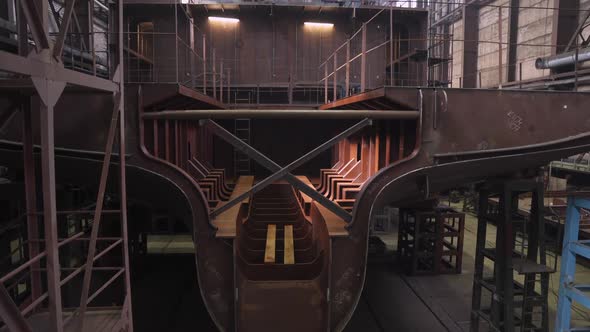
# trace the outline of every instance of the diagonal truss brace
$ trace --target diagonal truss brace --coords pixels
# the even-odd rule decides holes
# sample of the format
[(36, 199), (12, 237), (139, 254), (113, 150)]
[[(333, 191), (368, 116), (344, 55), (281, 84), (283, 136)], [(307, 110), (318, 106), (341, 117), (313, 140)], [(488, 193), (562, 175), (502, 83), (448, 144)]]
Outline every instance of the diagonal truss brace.
[[(113, 94), (114, 105), (107, 140), (100, 178), (98, 193), (93, 219), (87, 257), (85, 264), (85, 270), (83, 280), (77, 324), (77, 330), (83, 331), (85, 314), (89, 300), (89, 290), (91, 281), (93, 265), (96, 253), (96, 246), (101, 220), (104, 200), (109, 170), (117, 126), (119, 118), (121, 103), (121, 98), (120, 93)], [(125, 158), (121, 154), (120, 158)]]
[(585, 15), (583, 19), (579, 21), (579, 23), (575, 31), (572, 35), (566, 47), (565, 46), (564, 52), (568, 52), (574, 45), (575, 42), (578, 35), (583, 39), (582, 32), (586, 26), (585, 24), (590, 17), (590, 10), (588, 10)]
[(53, 56), (57, 59), (55, 60), (61, 61), (61, 58), (64, 46), (65, 39), (67, 31), (69, 27), (76, 0), (67, 0), (65, 10), (60, 28), (59, 29), (59, 33), (56, 40), (53, 51)]
[(338, 205), (315, 190), (291, 174), (290, 172), (328, 148), (332, 146), (342, 139), (371, 124), (371, 119), (365, 119), (296, 160), (287, 166), (283, 168), (267, 157), (223, 128), (213, 121), (208, 119), (199, 121), (201, 125), (208, 125), (213, 133), (266, 168), (275, 173), (254, 186), (247, 192), (228, 202), (210, 214), (211, 219), (243, 200), (251, 194), (259, 191), (273, 182), (281, 178), (284, 178), (297, 189), (310, 197), (347, 222), (351, 222), (352, 216)]
[(233, 206), (244, 200), (252, 194), (260, 191), (275, 181), (280, 179), (303, 164), (315, 157), (322, 152), (333, 146), (341, 140), (357, 132), (366, 126), (371, 125), (372, 121), (369, 119), (365, 119), (339, 134), (291, 163), (255, 185), (249, 190), (228, 202), (211, 213), (209, 217), (213, 218), (219, 215)]
[(12, 299), (4, 285), (0, 282), (0, 317), (9, 331), (31, 332), (32, 330), (17, 306)]
[(36, 4), (35, 0), (20, 0), (20, 4), (27, 22), (29, 25), (32, 36), (35, 42), (35, 46), (38, 53), (43, 49), (47, 49), (50, 47), (48, 35), (46, 29), (43, 25), (43, 21), (42, 17), (43, 13), (40, 13), (38, 6)]

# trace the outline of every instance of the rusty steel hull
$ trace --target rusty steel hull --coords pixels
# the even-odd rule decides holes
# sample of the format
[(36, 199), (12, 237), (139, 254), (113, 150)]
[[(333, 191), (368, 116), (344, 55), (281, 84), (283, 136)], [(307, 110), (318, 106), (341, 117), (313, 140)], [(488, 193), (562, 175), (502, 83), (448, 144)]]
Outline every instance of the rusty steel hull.
[[(385, 88), (339, 101), (336, 105), (325, 105), (324, 108), (351, 109), (383, 109), (384, 104), (396, 108), (402, 107), (421, 111), (415, 133), (407, 133), (417, 137), (415, 148), (409, 156), (382, 169), (364, 184), (353, 208), (353, 220), (348, 228), (350, 236), (330, 239), (329, 279), (324, 287), (329, 287), (325, 300), (328, 304), (328, 313), (319, 312), (313, 316), (329, 322), (325, 327), (334, 331), (342, 330), (352, 315), (360, 297), (366, 269), (369, 221), (377, 208), (386, 204), (399, 205), (422, 200), (432, 193), (489, 177), (509, 174), (544, 165), (549, 161), (588, 150), (590, 146), (590, 123), (578, 120), (584, 117), (584, 107), (590, 100), (590, 95), (577, 93), (555, 93), (488, 90)], [(240, 313), (234, 306), (234, 274), (238, 273), (233, 264), (235, 256), (230, 247), (220, 243), (228, 240), (214, 239), (215, 231), (207, 224), (206, 205), (198, 193), (198, 186), (192, 186), (181, 171), (176, 171), (174, 183), (187, 183), (181, 186), (186, 195), (193, 211), (194, 234), (197, 248), (197, 264), (202, 295), (213, 318), (221, 330), (241, 329), (235, 325)], [(294, 311), (289, 325), (294, 331), (305, 325), (297, 320), (298, 314)], [(301, 287), (303, 295), (308, 286), (298, 281), (292, 281), (292, 287)], [(298, 307), (294, 303), (275, 303), (289, 310)], [(265, 301), (264, 293), (249, 295)], [(161, 174), (163, 170), (154, 170)], [(163, 165), (156, 168), (167, 168)]]
[[(316, 283), (306, 283), (298, 280), (282, 281), (291, 284), (290, 296), (297, 297), (299, 287), (302, 294), (309, 294), (309, 289), (318, 288), (322, 297), (317, 300), (326, 304), (309, 315), (321, 321), (316, 330), (340, 331), (346, 326), (359, 300), (365, 277), (367, 258), (369, 221), (378, 209), (385, 205), (399, 206), (423, 200), (434, 193), (466, 183), (483, 180), (489, 177), (507, 175), (544, 165), (552, 160), (590, 150), (590, 121), (586, 120), (584, 107), (590, 104), (590, 95), (582, 93), (452, 89), (383, 88), (325, 105), (324, 109), (382, 109), (386, 107), (419, 111), (420, 116), (414, 131), (405, 134), (416, 137), (415, 149), (404, 158), (384, 167), (365, 182), (356, 198), (352, 212), (352, 221), (348, 226), (349, 236), (320, 240), (330, 254), (324, 263), (327, 273)], [(211, 225), (207, 201), (201, 187), (186, 171), (170, 162), (154, 156), (146, 148), (141, 136), (142, 132), (140, 116), (143, 107), (139, 90), (131, 85), (128, 89), (127, 103), (129, 116), (127, 165), (128, 197), (160, 206), (167, 206), (178, 213), (190, 228), (195, 242), (198, 279), (203, 299), (212, 318), (221, 331), (241, 330), (238, 323), (245, 319), (238, 310), (235, 291), (238, 283), (248, 283), (236, 261), (237, 240), (216, 238), (216, 229)], [(93, 183), (81, 170), (99, 170), (102, 149), (97, 145), (96, 152), (56, 150), (57, 180), (63, 183)], [(0, 154), (5, 164), (17, 166), (22, 164), (22, 152), (19, 144), (4, 142)], [(291, 301), (275, 300), (288, 311), (306, 303), (304, 298)], [(288, 326), (295, 331), (304, 326), (297, 311), (292, 313)], [(272, 286), (263, 292), (246, 294), (257, 301), (268, 301)], [(327, 232), (320, 227), (316, 232), (320, 234)], [(274, 326), (268, 325), (268, 330), (274, 330)]]
[(361, 289), (364, 281), (368, 238), (368, 223), (377, 208), (386, 204), (398, 206), (422, 200), (434, 193), (472, 182), (480, 181), (490, 177), (506, 175), (545, 165), (550, 161), (588, 150), (590, 146), (590, 123), (584, 120), (584, 108), (590, 100), (589, 94), (491, 90), (385, 88), (370, 92), (371, 96), (353, 96), (333, 104), (325, 105), (323, 108), (369, 106), (375, 101), (392, 100), (422, 110), (421, 122), (417, 129), (417, 144), (411, 155), (381, 170), (364, 185), (354, 205), (350, 239), (334, 243), (332, 272), (336, 279), (332, 281), (334, 297), (347, 299), (337, 304), (340, 310), (332, 310), (333, 320), (340, 322), (332, 327), (336, 330), (341, 330), (349, 319), (360, 296), (360, 291), (348, 298), (351, 289)]

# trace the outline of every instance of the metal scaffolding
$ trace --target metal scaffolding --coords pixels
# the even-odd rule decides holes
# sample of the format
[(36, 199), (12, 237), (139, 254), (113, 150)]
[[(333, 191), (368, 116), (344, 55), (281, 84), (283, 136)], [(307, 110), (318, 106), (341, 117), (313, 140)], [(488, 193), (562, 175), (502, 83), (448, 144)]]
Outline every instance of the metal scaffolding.
[[(11, 331), (32, 331), (39, 323), (51, 331), (82, 330), (93, 323), (87, 313), (93, 300), (119, 278), (123, 278), (124, 290), (123, 299), (112, 317), (114, 330), (132, 330), (129, 260), (127, 242), (127, 215), (125, 157), (125, 123), (123, 65), (123, 40), (123, 1), (105, 3), (95, 0), (66, 0), (59, 14), (54, 7), (60, 4), (52, 0), (16, 0), (18, 54), (0, 50), (0, 71), (5, 72), (2, 89), (24, 89), (28, 93), (14, 93), (14, 112), (23, 112), (22, 144), (26, 205), (25, 219), (27, 232), (26, 237), (28, 256), (24, 262), (0, 277), (0, 317)], [(55, 107), (61, 97), (70, 93), (82, 91), (93, 94), (112, 94), (112, 115), (101, 170), (98, 193), (93, 208), (73, 211), (58, 211), (56, 200)], [(115, 149), (115, 139), (118, 139), (119, 210), (103, 210), (108, 177)], [(108, 14), (108, 40), (109, 62), (105, 68), (95, 48), (93, 14)], [(80, 241), (88, 242), (85, 264), (73, 268), (60, 265), (60, 250)], [(63, 238), (58, 235), (58, 216), (92, 215), (87, 228)], [(83, 275), (79, 306), (74, 311), (63, 307), (62, 288), (78, 275)], [(120, 221), (120, 237), (99, 237), (101, 221), (105, 214), (118, 214)], [(6, 290), (15, 281), (27, 280), (31, 285), (30, 297), (16, 302)], [(93, 263), (118, 247), (121, 251), (121, 266), (95, 267)], [(32, 112), (37, 104), (40, 117), (40, 163), (36, 164)], [(87, 31), (80, 30), (75, 5), (87, 5), (90, 23)], [(78, 51), (80, 61), (91, 59), (82, 65), (72, 62), (75, 38), (90, 40), (90, 45)], [(93, 271), (110, 271), (111, 275), (106, 282), (92, 283)], [(59, 30), (55, 33), (50, 23), (50, 7)], [(37, 187), (35, 167), (41, 170), (41, 188)], [(38, 211), (37, 190), (42, 192), (42, 211)], [(105, 248), (98, 251), (98, 243)], [(32, 321), (31, 316), (41, 317)], [(28, 38), (28, 28), (32, 41)]]

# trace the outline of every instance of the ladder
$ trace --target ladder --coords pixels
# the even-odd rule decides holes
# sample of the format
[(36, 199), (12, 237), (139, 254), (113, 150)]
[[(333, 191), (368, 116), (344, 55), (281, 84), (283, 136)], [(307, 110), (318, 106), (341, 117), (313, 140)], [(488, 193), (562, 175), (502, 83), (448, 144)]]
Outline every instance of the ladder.
[[(245, 154), (241, 152), (234, 148), (234, 176), (237, 177), (243, 175), (249, 175), (251, 172), (251, 161), (249, 157)], [(234, 119), (234, 135), (241, 140), (247, 144), (251, 145), (251, 119)]]
[(571, 328), (571, 314), (573, 302), (576, 302), (590, 309), (590, 285), (576, 284), (574, 280), (576, 265), (576, 254), (583, 258), (590, 259), (590, 240), (579, 240), (580, 209), (590, 210), (590, 199), (570, 196), (568, 201), (562, 252), (557, 314), (555, 325), (555, 332), (578, 331), (590, 331), (590, 325), (583, 328)]

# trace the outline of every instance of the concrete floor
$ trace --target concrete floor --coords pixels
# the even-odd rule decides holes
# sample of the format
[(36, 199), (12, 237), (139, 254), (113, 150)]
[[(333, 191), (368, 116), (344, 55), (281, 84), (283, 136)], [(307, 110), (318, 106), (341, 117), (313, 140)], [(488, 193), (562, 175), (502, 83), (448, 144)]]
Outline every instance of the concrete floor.
[[(380, 234), (387, 246), (389, 255), (368, 265), (366, 281), (360, 302), (347, 327), (345, 332), (400, 331), (469, 331), (470, 323), (471, 300), (477, 227), (477, 220), (473, 215), (467, 215), (464, 242), (463, 270), (461, 275), (449, 275), (410, 277), (399, 273), (392, 257), (397, 246), (397, 233)], [(142, 262), (136, 262), (132, 275), (133, 307), (135, 322), (135, 331), (141, 332), (158, 331), (216, 331), (215, 327), (204, 308), (196, 282), (194, 256), (177, 254), (175, 255), (150, 255)], [(555, 313), (559, 275), (557, 271), (551, 278), (550, 310), (552, 330)], [(590, 326), (590, 311), (580, 309), (573, 313), (574, 325)], [(578, 265), (577, 281), (590, 283), (590, 269)], [(490, 225), (487, 240), (491, 245), (495, 240), (495, 227)], [(487, 327), (482, 323), (480, 331), (487, 331)], [(491, 269), (491, 262), (486, 260), (486, 268)]]
[[(410, 286), (419, 297), (445, 326), (450, 331), (469, 331), (474, 264), (477, 230), (477, 218), (471, 214), (466, 214), (465, 225), (463, 263), (461, 275), (420, 276), (415, 277), (403, 276), (404, 281)], [(557, 267), (558, 271), (551, 276), (550, 283), (549, 308), (550, 312), (550, 330), (553, 330), (557, 300), (557, 295), (559, 284), (559, 277), (560, 259), (557, 257)], [(590, 326), (590, 311), (578, 305), (572, 313), (572, 326)], [(575, 281), (579, 283), (590, 284), (590, 268), (577, 264)], [(395, 250), (397, 246), (397, 233), (380, 235), (389, 250)], [(495, 242), (495, 226), (488, 224), (488, 229), (486, 241), (491, 248)], [(492, 261), (485, 259), (485, 267), (488, 273), (492, 272)], [(482, 331), (486, 331), (487, 327), (482, 323)], [(554, 261), (554, 254), (547, 259)], [(457, 210), (461, 211), (461, 206), (454, 206)], [(392, 228), (397, 230), (397, 224)]]
[[(166, 331), (170, 332), (191, 331), (217, 331), (204, 306), (196, 282), (194, 258), (190, 255), (152, 255), (135, 267), (134, 276), (132, 283), (134, 328), (136, 332)], [(437, 332), (446, 330), (437, 318), (394, 269), (391, 263), (378, 263), (368, 265), (366, 284), (359, 304), (345, 331), (350, 332), (397, 331), (426, 331)]]
[(378, 263), (369, 265), (364, 289), (359, 303), (350, 321), (344, 331), (349, 332), (398, 331), (416, 332), (427, 331), (431, 332), (448, 331), (445, 327), (422, 300), (418, 297), (400, 274), (395, 271), (391, 264)]

